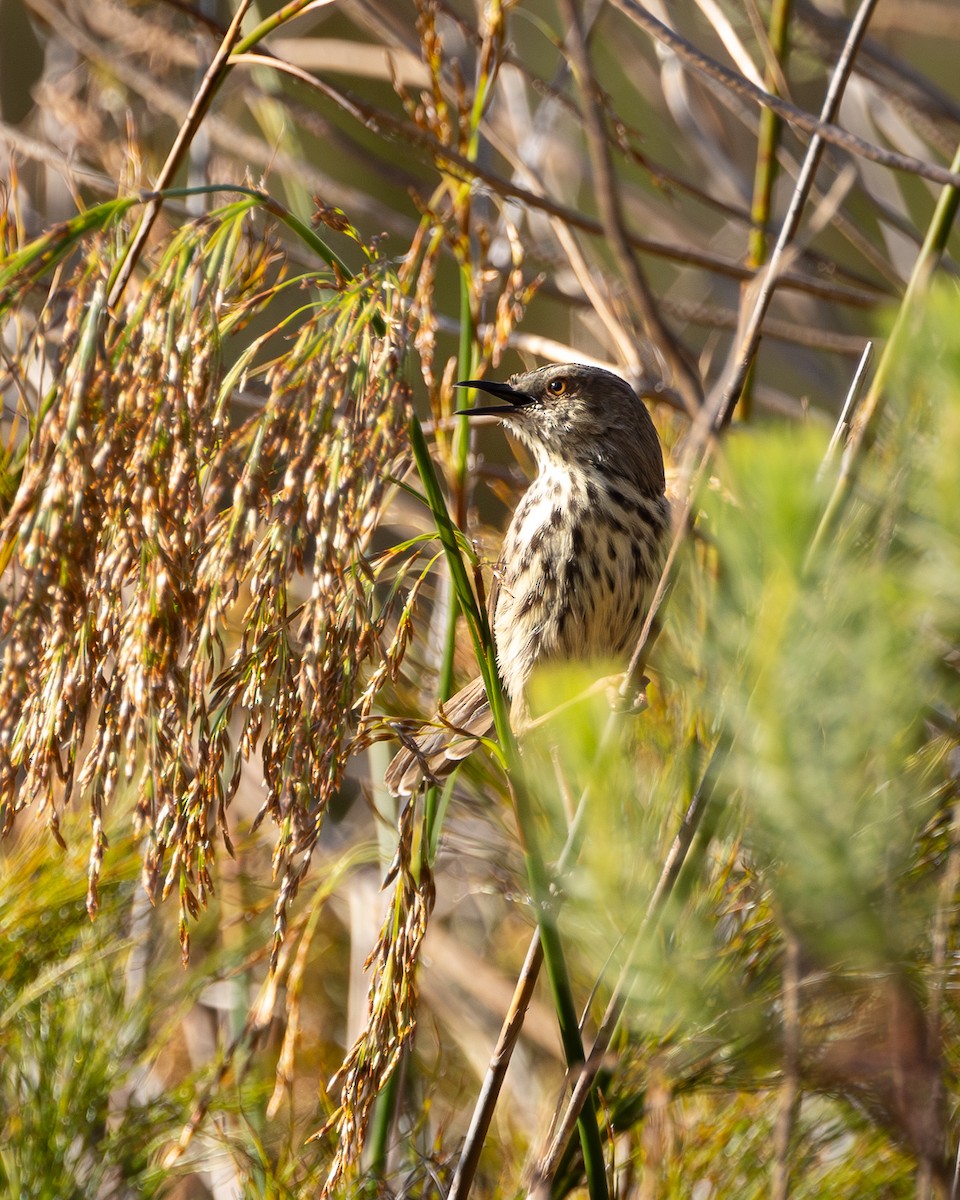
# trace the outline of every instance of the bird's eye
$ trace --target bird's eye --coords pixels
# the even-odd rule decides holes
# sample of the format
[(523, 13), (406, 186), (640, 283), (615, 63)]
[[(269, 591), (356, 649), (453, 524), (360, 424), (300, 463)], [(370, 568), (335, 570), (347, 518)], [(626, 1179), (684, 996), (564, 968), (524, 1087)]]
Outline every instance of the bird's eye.
[(562, 396), (567, 390), (567, 385), (566, 381), (560, 378), (554, 378), (547, 383), (547, 390), (554, 396)]

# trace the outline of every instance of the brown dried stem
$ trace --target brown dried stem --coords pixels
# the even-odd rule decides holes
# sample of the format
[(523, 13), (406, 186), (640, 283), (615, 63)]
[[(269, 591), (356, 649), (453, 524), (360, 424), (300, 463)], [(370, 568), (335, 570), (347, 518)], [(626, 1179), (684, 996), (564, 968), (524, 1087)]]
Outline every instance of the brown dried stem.
[[(155, 183), (155, 191), (160, 192), (170, 185), (218, 90), (222, 83), (229, 65), (230, 54), (239, 35), (241, 23), (252, 0), (239, 0), (237, 10), (217, 51), (206, 72)], [(156, 197), (149, 201), (128, 247), (111, 282), (107, 303), (111, 309), (117, 305), (134, 270), (162, 206), (162, 198)]]
[(690, 412), (695, 412), (702, 402), (702, 387), (699, 379), (688, 363), (675, 338), (660, 316), (657, 306), (631, 247), (619, 198), (619, 188), (613, 173), (608, 142), (602, 119), (598, 85), (592, 72), (581, 23), (580, 12), (574, 0), (560, 0), (559, 6), (567, 29), (566, 47), (580, 92), (593, 178), (594, 191), (605, 235), (623, 275), (629, 301), (643, 324), (646, 334), (660, 349), (669, 363), (675, 387), (684, 398)]

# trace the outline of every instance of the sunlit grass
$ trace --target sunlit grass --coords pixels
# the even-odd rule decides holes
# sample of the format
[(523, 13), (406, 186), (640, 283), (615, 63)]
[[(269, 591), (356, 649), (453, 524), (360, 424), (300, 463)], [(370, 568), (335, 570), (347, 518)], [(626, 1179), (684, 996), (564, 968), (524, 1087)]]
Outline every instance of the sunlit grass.
[[(39, 160), (71, 179), (70, 215), (45, 215), (57, 191), (29, 161), (11, 171), (0, 219), (0, 743), (0, 1179), (11, 1196), (244, 1195), (446, 1194), (527, 942), (538, 925), (554, 990), (537, 989), (492, 1119), (472, 1195), (517, 1196), (531, 1179), (560, 1197), (933, 1196), (955, 1151), (957, 811), (960, 357), (955, 289), (924, 299), (931, 259), (950, 246), (951, 189), (935, 203), (908, 175), (834, 151), (819, 176), (734, 428), (715, 441), (682, 410), (683, 374), (694, 369), (714, 395), (793, 184), (804, 141), (783, 122), (755, 120), (742, 87), (729, 108), (693, 73), (676, 86), (684, 49), (650, 41), (625, 4), (596, 11), (571, 74), (569, 30), (551, 6), (317, 6), (310, 29), (286, 8), (223, 60), (212, 107), (190, 124), (185, 105), (222, 34), (164, 6), (44, 11), (48, 43), (78, 66), (31, 85), (43, 122), (17, 145), (36, 155), (38, 128), (70, 128), (70, 157), (51, 144)], [(521, 484), (497, 432), (471, 432), (454, 416), (451, 382), (547, 359), (595, 359), (661, 388), (653, 413), (683, 485), (702, 478), (648, 664), (644, 711), (611, 715), (612, 682), (545, 670), (530, 697), (539, 722), (512, 747), (484, 608), (502, 520)], [(858, 53), (862, 135), (939, 162), (954, 154), (953, 83), (910, 29)], [(779, 63), (748, 14), (728, 5), (730, 24), (675, 5), (676, 28), (709, 55), (755, 70), (781, 94), (815, 109), (846, 27), (803, 5), (770, 33)], [(398, 721), (408, 731), (478, 672), (494, 692), (499, 739), (473, 754), (446, 789), (398, 806), (381, 787)], [(867, 417), (825, 462), (828, 439), (865, 338), (913, 276)], [(554, 1153), (550, 1141), (580, 1069), (564, 1078), (561, 1041), (598, 1045), (586, 1168), (572, 1118)], [(175, 129), (180, 122), (193, 186), (151, 190)], [(379, 78), (357, 74), (343, 39), (383, 53)], [(132, 232), (146, 205), (160, 206), (150, 241), (133, 251)], [(606, 160), (619, 203), (597, 203)], [(761, 179), (775, 157), (781, 182), (769, 193)], [(656, 308), (639, 304), (649, 274)]]

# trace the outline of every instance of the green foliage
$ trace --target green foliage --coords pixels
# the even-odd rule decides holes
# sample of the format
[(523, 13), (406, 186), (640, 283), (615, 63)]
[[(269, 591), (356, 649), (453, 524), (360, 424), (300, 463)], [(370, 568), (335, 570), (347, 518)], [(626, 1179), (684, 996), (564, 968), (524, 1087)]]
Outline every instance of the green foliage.
[[(3, 1113), (0, 1181), (7, 1196), (90, 1197), (109, 1187), (144, 1187), (150, 1177), (149, 1154), (161, 1132), (182, 1118), (165, 1098), (135, 1098), (139, 1056), (148, 1033), (150, 1014), (148, 1006), (127, 1007), (123, 966), (132, 949), (115, 919), (92, 926), (85, 912), (81, 873), (74, 858), (67, 873), (62, 862), (51, 861), (34, 838), (32, 846), (22, 844), (4, 855), (4, 892), (0, 907), (0, 931), (5, 949), (0, 987), (0, 1107)], [(103, 900), (109, 913), (116, 919), (129, 903), (135, 885), (135, 864), (121, 862)]]
[[(956, 296), (935, 297), (902, 375), (906, 381), (835, 537), (817, 554), (810, 550), (830, 492), (832, 467), (824, 464), (826, 438), (811, 429), (745, 428), (728, 439), (700, 499), (700, 545), (688, 557), (675, 591), (643, 718), (611, 718), (603, 696), (572, 672), (543, 672), (534, 689), (534, 708), (554, 715), (526, 737), (525, 765), (562, 830), (570, 797), (588, 796), (589, 814), (579, 868), (566, 878), (564, 925), (585, 978), (628, 979), (619, 1069), (604, 1088), (611, 1125), (629, 1129), (642, 1114), (662, 1132), (640, 1140), (638, 1164), (655, 1173), (659, 1195), (688, 1195), (699, 1181), (720, 1196), (769, 1194), (770, 1150), (788, 1082), (803, 1097), (789, 1121), (796, 1195), (909, 1194), (910, 1156), (934, 1154), (943, 1117), (936, 1089), (946, 1085), (953, 1106), (952, 1052), (935, 1030), (955, 1028), (957, 1015), (946, 991), (944, 928), (955, 920), (955, 752), (960, 686), (954, 660), (960, 573), (955, 464), (960, 461), (960, 362)], [(707, 816), (667, 905), (651, 911), (650, 897), (682, 807), (705, 771), (704, 743), (713, 749)], [(738, 1162), (736, 1171), (716, 1165), (718, 1143)], [(630, 737), (639, 735), (640, 753), (627, 754)]]
[[(888, 418), (883, 436), (837, 538), (819, 555), (808, 552), (824, 499), (817, 482), (821, 447), (815, 439), (779, 434), (747, 434), (730, 446), (720, 484), (705, 505), (719, 563), (700, 660), (708, 669), (703, 698), (725, 748), (720, 793), (735, 823), (742, 861), (749, 864), (754, 902), (770, 906), (779, 935), (798, 940), (808, 981), (800, 990), (804, 1068), (815, 1081), (830, 1052), (819, 1041), (835, 1021), (842, 1030), (854, 1010), (869, 1025), (868, 1007), (901, 978), (923, 1007), (940, 1008), (930, 958), (939, 905), (954, 902), (942, 894), (925, 848), (931, 832), (949, 822), (955, 785), (950, 754), (955, 741), (929, 724), (933, 713), (956, 713), (960, 697), (956, 672), (944, 660), (945, 648), (955, 645), (960, 563), (955, 505), (945, 504), (945, 478), (960, 455), (956, 362), (956, 300), (932, 304), (921, 339), (902, 368), (910, 386)], [(883, 1068), (871, 1063), (864, 1045), (829, 1082), (849, 1098), (867, 1093), (908, 1144), (922, 1145), (925, 1136), (877, 1076), (901, 1069), (914, 1076), (909, 1087), (928, 1087), (943, 1047), (900, 1049), (909, 1062), (896, 1064), (897, 1048), (885, 1042)], [(728, 965), (756, 966), (764, 934), (747, 921), (727, 947)], [(744, 1003), (757, 997), (752, 969), (739, 974)], [(904, 1001), (903, 1026), (927, 1023), (912, 1001)], [(915, 1099), (930, 1121), (935, 1101)], [(755, 1037), (774, 1014), (757, 1014)], [(851, 1040), (869, 1041), (867, 1034), (845, 1030)]]
[[(737, 410), (743, 421), (712, 444), (691, 362), (716, 405), (753, 307), (754, 287), (806, 144), (780, 119), (734, 122), (707, 88), (676, 86), (677, 70), (713, 70), (676, 38), (667, 50), (641, 5), (444, 5), (285, 5), (224, 52), (167, 154), (220, 34), (177, 7), (30, 2), (51, 51), (33, 125), (16, 143), (37, 165), (11, 163), (0, 216), (0, 828), (5, 836), (0, 921), (0, 1180), (9, 1195), (98, 1197), (223, 1188), (251, 1197), (446, 1193), (528, 936), (537, 924), (551, 990), (523, 981), (531, 1007), (471, 1194), (512, 1197), (527, 1179), (558, 1197), (894, 1196), (929, 1196), (946, 1181), (960, 1065), (956, 959), (960, 842), (956, 784), (960, 567), (960, 323), (955, 289), (924, 297), (957, 203), (885, 168), (855, 169), (798, 200), (817, 215), (795, 242)], [(518, 750), (501, 700), (483, 596), (518, 481), (493, 442), (452, 415), (451, 382), (544, 358), (605, 360), (643, 387), (682, 481), (704, 474), (652, 653), (643, 713), (611, 716), (608, 685), (570, 669), (537, 678)], [(855, 60), (875, 141), (907, 126), (933, 159), (953, 151), (952, 49), (877, 25)], [(417, 723), (479, 669), (492, 693), (498, 733), (448, 784), (397, 808), (380, 787), (399, 713)], [(826, 86), (840, 26), (817, 8), (773, 2), (768, 36), (735, 4), (714, 38), (700, 9), (675, 5), (670, 19), (709, 54), (755, 59), (768, 91)], [(911, 278), (864, 405), (826, 462), (827, 435), (877, 309), (899, 297)], [(551, 1110), (595, 1070), (596, 1085), (551, 1146)], [(35, 135), (68, 124), (71, 156)], [(164, 899), (175, 895), (183, 960), (182, 973)], [(50, 172), (69, 178), (66, 219)]]
[[(885, 959), (905, 930), (885, 913), (877, 893), (906, 869), (919, 830), (927, 822), (944, 780), (928, 780), (923, 720), (927, 705), (957, 698), (937, 697), (934, 685), (939, 646), (938, 632), (930, 628), (923, 565), (910, 550), (915, 517), (907, 506), (891, 512), (889, 495), (876, 504), (864, 499), (831, 549), (808, 564), (807, 553), (824, 499), (816, 478), (822, 443), (781, 434), (749, 434), (731, 447), (723, 484), (734, 497), (735, 511), (721, 512), (714, 495), (708, 509), (710, 528), (716, 528), (720, 567), (703, 659), (711, 678), (706, 700), (728, 743), (724, 783), (745, 807), (752, 856), (775, 871), (777, 900), (798, 930), (816, 930), (824, 953), (868, 962), (874, 953)], [(899, 532), (884, 552), (873, 533), (882, 519)], [(896, 469), (907, 474), (922, 472), (923, 462), (900, 455)], [(919, 442), (907, 436), (908, 455)]]

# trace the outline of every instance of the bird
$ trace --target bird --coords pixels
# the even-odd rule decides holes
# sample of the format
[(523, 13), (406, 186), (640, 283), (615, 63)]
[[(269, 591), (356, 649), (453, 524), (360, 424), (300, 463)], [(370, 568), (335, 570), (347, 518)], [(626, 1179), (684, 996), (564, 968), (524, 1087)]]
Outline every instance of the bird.
[[(471, 379), (455, 384), (497, 397), (501, 404), (460, 410), (466, 416), (495, 415), (532, 453), (537, 473), (520, 499), (505, 534), (490, 599), (498, 671), (515, 729), (522, 719), (525, 689), (535, 668), (543, 663), (625, 660), (638, 641), (663, 561), (670, 516), (661, 445), (654, 423), (638, 392), (616, 373), (590, 364), (552, 364), (512, 376), (506, 383)], [(385, 782), (392, 795), (413, 796), (423, 779), (439, 783), (493, 730), (493, 716), (480, 676), (443, 704), (439, 718), (408, 739), (387, 768)]]

